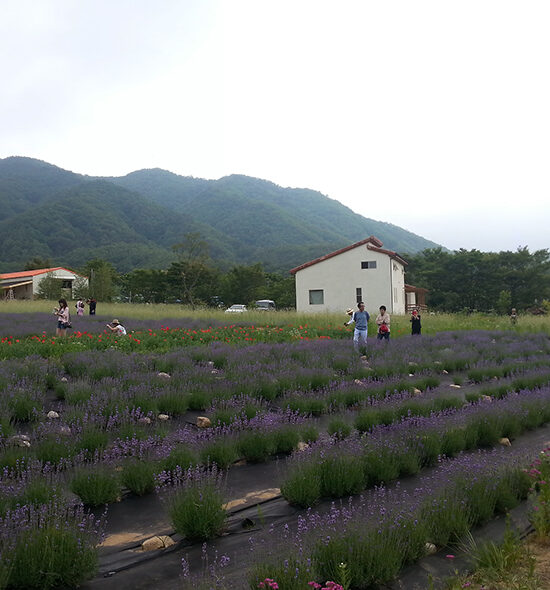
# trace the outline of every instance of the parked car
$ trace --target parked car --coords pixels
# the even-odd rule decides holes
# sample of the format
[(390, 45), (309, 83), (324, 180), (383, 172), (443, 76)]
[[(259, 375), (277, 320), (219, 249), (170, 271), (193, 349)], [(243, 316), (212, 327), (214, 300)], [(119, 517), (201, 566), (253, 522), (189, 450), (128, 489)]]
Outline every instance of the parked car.
[(263, 299), (265, 300), (259, 300), (255, 302), (256, 307), (257, 311), (275, 311), (276, 309), (275, 302), (272, 300)]
[(242, 313), (247, 311), (247, 309), (246, 305), (240, 304), (235, 304), (225, 310), (225, 313)]

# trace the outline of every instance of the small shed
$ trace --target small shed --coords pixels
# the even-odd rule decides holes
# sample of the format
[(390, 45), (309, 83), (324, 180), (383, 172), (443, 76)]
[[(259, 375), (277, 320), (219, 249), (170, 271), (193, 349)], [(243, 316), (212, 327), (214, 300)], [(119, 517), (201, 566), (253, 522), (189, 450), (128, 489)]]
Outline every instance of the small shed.
[(65, 297), (72, 300), (74, 294), (75, 284), (78, 281), (82, 287), (88, 287), (88, 278), (68, 269), (61, 267), (55, 267), (53, 268), (39, 269), (9, 273), (0, 274), (0, 284), (2, 291), (2, 297), (8, 299), (33, 299), (37, 297), (39, 293), (39, 286), (42, 280), (48, 276), (58, 279), (63, 282), (61, 286)]
[(420, 311), (427, 311), (426, 296), (427, 292), (428, 294), (428, 289), (423, 288), (405, 284), (406, 310), (407, 312), (411, 312), (415, 309), (418, 309)]

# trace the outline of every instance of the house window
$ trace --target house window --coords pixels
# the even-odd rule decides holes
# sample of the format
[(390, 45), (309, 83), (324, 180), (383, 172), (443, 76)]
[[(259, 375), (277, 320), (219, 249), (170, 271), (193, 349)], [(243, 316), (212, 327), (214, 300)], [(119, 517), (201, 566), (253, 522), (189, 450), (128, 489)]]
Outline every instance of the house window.
[(309, 290), (309, 301), (310, 305), (313, 305), (324, 304), (324, 291), (322, 290)]
[(356, 299), (357, 303), (363, 302), (362, 301), (362, 288), (356, 288)]
[(376, 261), (362, 261), (361, 264), (361, 269), (376, 269), (377, 265)]
[(72, 287), (72, 280), (69, 280), (66, 279), (62, 280), (62, 288), (65, 289), (71, 289)]

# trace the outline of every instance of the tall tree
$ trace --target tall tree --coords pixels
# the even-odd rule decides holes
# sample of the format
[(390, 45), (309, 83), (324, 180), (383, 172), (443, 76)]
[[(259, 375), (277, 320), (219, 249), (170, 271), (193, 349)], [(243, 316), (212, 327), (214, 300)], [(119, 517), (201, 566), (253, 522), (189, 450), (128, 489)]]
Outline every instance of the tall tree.
[(197, 231), (185, 234), (182, 242), (173, 246), (174, 251), (178, 257), (178, 262), (172, 264), (169, 270), (169, 274), (175, 284), (175, 288), (180, 291), (182, 301), (189, 304), (194, 309), (199, 300), (198, 291), (200, 291), (201, 284), (207, 277), (211, 278), (212, 273), (211, 260), (209, 256), (209, 248), (208, 244)]
[(254, 265), (246, 266), (241, 265), (233, 267), (223, 278), (222, 287), (223, 298), (226, 303), (241, 303), (248, 304), (264, 296), (263, 290), (266, 284), (266, 276), (260, 262)]
[(118, 277), (116, 270), (112, 264), (102, 259), (95, 259), (88, 262), (83, 270), (83, 274), (89, 277), (89, 295), (99, 301), (109, 301), (114, 297), (115, 293), (116, 284)]

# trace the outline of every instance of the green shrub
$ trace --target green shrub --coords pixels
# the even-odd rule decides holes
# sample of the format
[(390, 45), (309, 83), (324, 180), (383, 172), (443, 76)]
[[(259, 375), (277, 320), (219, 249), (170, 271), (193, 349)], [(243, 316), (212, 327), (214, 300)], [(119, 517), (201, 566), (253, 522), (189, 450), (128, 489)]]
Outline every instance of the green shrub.
[(312, 443), (317, 441), (319, 437), (319, 432), (316, 426), (312, 425), (302, 426), (301, 433), (301, 440), (307, 443)]
[(95, 468), (95, 470), (85, 470), (81, 471), (74, 476), (70, 485), (71, 491), (77, 495), (86, 506), (94, 507), (117, 501), (120, 494), (120, 483), (117, 476), (102, 469)]
[(0, 455), (0, 469), (6, 468), (18, 472), (23, 471), (26, 467), (32, 455), (30, 449), (14, 447), (16, 448), (6, 448)]
[(47, 526), (24, 531), (18, 539), (15, 549), (11, 558), (11, 568), (8, 584), (8, 588), (34, 590), (46, 590), (60, 588), (75, 588), (83, 581), (93, 576), (97, 567), (97, 553), (94, 546), (81, 541), (81, 536), (75, 525), (66, 524), (59, 526)]
[(290, 454), (298, 445), (300, 441), (300, 435), (295, 427), (289, 426), (287, 427), (280, 428), (273, 432), (273, 437), (274, 449), (276, 453)]
[(87, 427), (82, 432), (79, 440), (76, 444), (76, 451), (84, 451), (87, 458), (92, 459), (96, 453), (105, 449), (109, 441), (109, 437), (107, 433), (95, 427)]
[[(201, 391), (196, 391), (188, 395), (187, 399), (188, 409), (195, 411), (204, 410), (211, 405), (211, 396), (205, 392)], [(165, 411), (165, 409), (161, 409), (160, 402), (159, 404), (159, 408), (161, 411)]]
[(23, 392), (19, 392), (10, 399), (8, 403), (8, 407), (10, 411), (11, 419), (16, 422), (29, 422), (36, 421), (42, 411), (42, 404), (33, 398), (29, 393)]
[(122, 484), (135, 494), (141, 496), (152, 492), (155, 488), (155, 481), (154, 476), (156, 469), (156, 465), (153, 461), (139, 460), (131, 460), (124, 464), (121, 476)]
[(162, 463), (162, 468), (167, 471), (174, 471), (178, 466), (185, 470), (186, 469), (197, 464), (197, 458), (194, 452), (193, 452), (188, 448), (184, 446), (178, 446), (172, 450), (167, 458)]
[(222, 493), (212, 483), (196, 483), (190, 487), (175, 491), (170, 500), (169, 511), (172, 522), (176, 531), (191, 541), (204, 541), (218, 536), (222, 531), (227, 515), (223, 505)]
[(321, 493), (323, 497), (339, 498), (351, 495), (356, 494), (364, 488), (365, 482), (363, 467), (360, 461), (354, 456), (339, 455), (327, 457), (321, 463), (319, 472), (321, 480)]
[(237, 448), (240, 455), (248, 461), (255, 463), (264, 461), (274, 453), (275, 447), (274, 441), (272, 433), (267, 433), (259, 431), (244, 433), (240, 436), (237, 444)]
[(200, 453), (201, 462), (205, 464), (210, 463), (214, 463), (221, 469), (226, 469), (237, 459), (238, 455), (235, 443), (230, 440), (224, 440), (222, 439), (209, 443), (203, 447)]
[(286, 477), (280, 488), (283, 496), (290, 504), (306, 508), (314, 505), (321, 499), (321, 482), (319, 466), (313, 463), (306, 462), (302, 464), (293, 465)]
[(61, 460), (61, 459), (70, 457), (72, 453), (72, 447), (66, 442), (62, 442), (53, 436), (48, 436), (36, 446), (35, 451), (36, 456), (43, 464), (48, 463), (52, 465), (57, 465)]
[[(157, 400), (157, 407), (160, 412), (175, 416), (184, 414), (187, 410), (189, 406), (189, 401), (187, 396), (183, 394), (175, 392), (172, 392), (161, 395)], [(196, 400), (196, 403), (201, 406), (207, 402), (203, 401), (200, 402)], [(203, 407), (198, 408), (203, 410)]]
[(343, 439), (348, 437), (352, 431), (352, 427), (344, 420), (339, 418), (335, 418), (330, 421), (328, 426), (327, 431), (329, 435), (334, 436), (339, 439)]

